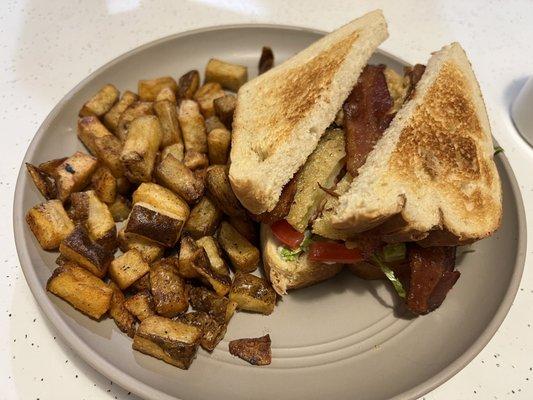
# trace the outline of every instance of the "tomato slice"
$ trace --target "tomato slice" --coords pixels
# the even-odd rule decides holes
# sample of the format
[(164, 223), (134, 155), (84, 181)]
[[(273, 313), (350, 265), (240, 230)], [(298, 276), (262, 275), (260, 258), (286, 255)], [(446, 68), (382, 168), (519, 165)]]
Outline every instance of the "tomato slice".
[(291, 226), (287, 221), (283, 219), (276, 222), (271, 225), (272, 232), (274, 236), (284, 244), (292, 249), (298, 248), (304, 239), (304, 234), (298, 231)]
[(318, 241), (310, 243), (308, 258), (310, 261), (323, 262), (327, 262), (349, 264), (360, 262), (364, 259), (362, 251), (358, 248), (349, 249), (342, 243), (322, 241)]

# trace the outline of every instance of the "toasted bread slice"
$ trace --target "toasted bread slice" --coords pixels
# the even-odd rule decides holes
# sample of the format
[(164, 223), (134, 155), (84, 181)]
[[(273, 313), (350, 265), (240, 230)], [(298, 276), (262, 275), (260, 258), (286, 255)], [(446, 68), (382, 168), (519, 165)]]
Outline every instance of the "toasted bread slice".
[(308, 261), (306, 254), (303, 254), (293, 261), (286, 261), (280, 255), (278, 250), (281, 244), (273, 235), (269, 226), (265, 224), (261, 224), (261, 245), (264, 270), (274, 289), (278, 294), (283, 295), (287, 293), (287, 290), (306, 287), (328, 279), (340, 272), (343, 266), (342, 264), (329, 264), (312, 262)]
[(235, 194), (248, 210), (257, 214), (271, 210), (275, 207), (283, 187), (297, 171), (316, 147), (321, 136), (335, 118), (337, 112), (357, 81), (359, 74), (379, 44), (388, 37), (386, 22), (381, 11), (377, 10), (351, 22), (321, 39), (287, 61), (243, 85), (238, 92), (238, 100), (233, 122), (230, 179)]
[(499, 227), (502, 211), (502, 204), (500, 180), (493, 159), (493, 146), (489, 122), (480, 89), (465, 53), (458, 43), (454, 43), (433, 54), (429, 61), (425, 72), (415, 89), (414, 97), (405, 104), (368, 157), (346, 194), (342, 195), (332, 221), (336, 228), (364, 231), (386, 222), (378, 228), (385, 241), (424, 240), (423, 244), (431, 244), (448, 245), (464, 244), (489, 236)]

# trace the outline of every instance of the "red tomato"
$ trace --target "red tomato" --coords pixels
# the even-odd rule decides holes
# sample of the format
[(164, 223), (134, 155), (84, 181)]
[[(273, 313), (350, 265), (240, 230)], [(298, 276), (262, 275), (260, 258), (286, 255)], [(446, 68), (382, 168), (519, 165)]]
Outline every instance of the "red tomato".
[(348, 264), (356, 263), (364, 259), (362, 252), (359, 248), (349, 249), (342, 243), (322, 241), (318, 241), (316, 242), (312, 242), (309, 248), (309, 252), (308, 257), (310, 261), (339, 263)]
[(285, 245), (293, 249), (298, 248), (304, 239), (304, 234), (298, 231), (291, 226), (287, 221), (283, 219), (276, 222), (271, 225), (273, 235)]

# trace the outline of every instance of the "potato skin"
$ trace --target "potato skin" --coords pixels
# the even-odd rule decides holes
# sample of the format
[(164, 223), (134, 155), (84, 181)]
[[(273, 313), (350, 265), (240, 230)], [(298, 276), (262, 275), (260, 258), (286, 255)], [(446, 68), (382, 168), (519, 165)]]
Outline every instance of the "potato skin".
[(145, 207), (136, 203), (133, 207), (124, 233), (130, 233), (144, 237), (166, 247), (171, 247), (176, 243), (180, 236), (183, 225), (183, 221), (173, 218), (151, 209)]
[(110, 305), (109, 312), (110, 317), (114, 320), (118, 328), (129, 336), (133, 338), (135, 331), (135, 319), (133, 315), (127, 310), (124, 304), (125, 302), (125, 296), (116, 284), (112, 281), (108, 282), (108, 286), (112, 289), (113, 293)]
[(198, 89), (200, 81), (200, 76), (198, 70), (191, 70), (180, 77), (179, 82), (177, 94), (179, 100), (188, 99), (192, 99), (195, 93)]

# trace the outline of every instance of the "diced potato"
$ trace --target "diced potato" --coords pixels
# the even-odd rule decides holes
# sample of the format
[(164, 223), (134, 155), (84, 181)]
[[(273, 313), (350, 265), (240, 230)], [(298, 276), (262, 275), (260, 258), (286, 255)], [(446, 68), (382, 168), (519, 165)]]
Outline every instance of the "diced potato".
[(237, 303), (238, 309), (243, 310), (260, 313), (267, 315), (271, 314), (274, 309), (276, 301), (276, 293), (270, 284), (266, 280), (251, 274), (237, 273), (235, 276), (234, 281), (229, 294), (229, 299)]
[(259, 243), (259, 239), (258, 235), (257, 224), (252, 221), (247, 215), (243, 217), (228, 217), (227, 221), (243, 236), (251, 243), (255, 245)]
[(218, 241), (219, 243), (230, 260), (233, 267), (236, 271), (245, 272), (252, 272), (257, 268), (260, 257), (259, 250), (253, 245), (227, 222), (222, 221), (218, 235)]
[(154, 102), (154, 110), (161, 124), (162, 135), (161, 146), (162, 148), (172, 144), (182, 142), (182, 137), (178, 117), (177, 109), (175, 103), (165, 100)]
[(111, 132), (115, 132), (117, 130), (119, 122), (121, 116), (132, 104), (138, 100), (138, 95), (130, 91), (125, 91), (119, 101), (104, 115), (103, 121), (105, 125)]
[(141, 116), (154, 115), (153, 102), (138, 101), (135, 102), (129, 107), (124, 111), (120, 117), (118, 125), (115, 134), (120, 140), (124, 142), (128, 136), (129, 130), (130, 125), (132, 121)]
[(156, 79), (140, 80), (138, 83), (138, 90), (139, 98), (143, 101), (154, 101), (163, 88), (170, 88), (173, 92), (177, 92), (178, 86), (175, 80), (172, 77), (166, 76), (165, 77), (155, 78)]
[(109, 268), (109, 276), (118, 286), (122, 290), (126, 289), (139, 279), (150, 271), (150, 267), (146, 261), (142, 257), (140, 252), (136, 249), (132, 249), (123, 254), (112, 261)]
[(174, 260), (168, 259), (162, 259), (151, 266), (150, 273), (150, 281), (151, 289), (157, 314), (170, 318), (174, 317), (186, 311), (189, 305), (187, 289), (183, 280), (175, 271)]
[(227, 173), (227, 167), (220, 165), (215, 165), (208, 168), (206, 179), (206, 187), (209, 193), (211, 199), (217, 206), (221, 210), (226, 214), (230, 216), (237, 217), (244, 216), (246, 213), (244, 209), (232, 190)]
[(163, 256), (164, 251), (164, 247), (142, 237), (125, 233), (123, 229), (119, 231), (118, 236), (119, 247), (122, 252), (127, 252), (128, 250), (135, 249), (140, 252), (142, 257), (146, 262), (150, 263), (155, 261)]
[(206, 351), (213, 351), (214, 349), (223, 338), (226, 332), (227, 324), (218, 322), (206, 313), (201, 311), (194, 311), (185, 314), (179, 318), (179, 321), (200, 328), (202, 332), (202, 338), (200, 344)]
[(57, 191), (54, 179), (48, 174), (38, 167), (28, 163), (25, 163), (29, 174), (36, 187), (39, 191), (47, 200), (54, 199), (57, 197)]
[(199, 104), (192, 100), (184, 99), (180, 104), (178, 115), (179, 123), (181, 127), (184, 145), (187, 151), (191, 150), (203, 153), (207, 153), (207, 137), (204, 119), (200, 113)]
[(164, 87), (157, 95), (155, 101), (155, 102), (164, 101), (168, 101), (174, 105), (175, 107), (177, 103), (176, 93), (169, 87)]
[(201, 153), (193, 150), (187, 150), (185, 154), (183, 162), (187, 168), (193, 171), (206, 168), (209, 166), (209, 161), (208, 157), (205, 153)]
[(154, 183), (142, 183), (133, 194), (133, 203), (144, 202), (163, 211), (172, 216), (176, 216), (178, 219), (185, 220), (189, 217), (189, 207), (185, 201), (171, 191), (161, 186)]
[(125, 233), (134, 234), (148, 239), (166, 247), (173, 247), (179, 238), (185, 221), (177, 218), (173, 215), (171, 216), (152, 206), (142, 202), (134, 204), (126, 225)]
[(29, 210), (26, 216), (26, 220), (31, 230), (41, 246), (45, 250), (53, 250), (58, 248), (60, 244), (74, 229), (74, 225), (65, 210), (60, 200), (51, 200), (35, 206)]
[(134, 293), (145, 291), (150, 291), (150, 276), (149, 274), (145, 274), (145, 275), (136, 281), (130, 286), (129, 291), (131, 291)]
[(203, 236), (209, 236), (214, 234), (222, 218), (222, 213), (208, 197), (204, 196), (192, 210), (189, 217), (186, 222), (184, 227), (184, 231), (191, 235), (194, 239), (198, 239)]
[(88, 232), (90, 239), (102, 246), (107, 250), (114, 253), (117, 246), (116, 237), (116, 226), (113, 217), (106, 204), (99, 200), (94, 191), (88, 191), (86, 192), (79, 192), (71, 194), (71, 206), (70, 213), (74, 221), (84, 224)]
[(205, 84), (199, 88), (196, 92), (194, 96), (194, 100), (198, 103), (200, 110), (202, 114), (205, 118), (212, 116), (215, 114), (213, 101), (216, 99), (225, 96), (225, 93), (222, 89), (221, 85), (216, 82), (211, 82)]
[(75, 154), (68, 158), (56, 168), (53, 174), (54, 179), (55, 179), (58, 192), (58, 198), (63, 202), (67, 200), (71, 193), (80, 191), (88, 184), (93, 173), (96, 170), (98, 162), (94, 157), (77, 151)]
[(101, 318), (110, 308), (113, 292), (104, 282), (83, 268), (73, 263), (68, 263), (55, 269), (46, 286), (47, 290), (61, 298), (69, 303), (74, 307), (89, 316), (95, 319)]
[(231, 285), (231, 280), (229, 275), (221, 275), (211, 266), (206, 251), (200, 246), (193, 259), (191, 265), (202, 279), (206, 283), (211, 286), (218, 295), (225, 296), (229, 292)]
[(128, 311), (136, 317), (140, 322), (150, 317), (155, 315), (153, 299), (149, 291), (142, 291), (144, 292), (139, 292), (130, 297), (126, 299), (124, 305)]
[(262, 74), (266, 72), (272, 68), (274, 63), (274, 56), (273, 52), (271, 48), (266, 46), (262, 46), (262, 51), (258, 65), (258, 75)]
[(96, 194), (101, 201), (108, 204), (112, 204), (115, 200), (117, 192), (117, 182), (110, 169), (104, 166), (102, 166), (97, 168), (91, 178), (91, 184)]
[(129, 336), (133, 338), (135, 331), (135, 324), (136, 322), (134, 316), (126, 309), (125, 304), (125, 299), (124, 295), (117, 285), (112, 281), (107, 285), (112, 289), (113, 293), (110, 305), (109, 312), (110, 317), (114, 320), (118, 328)]
[(158, 150), (160, 146), (162, 137), (161, 125), (156, 116), (143, 116), (134, 120), (130, 125), (129, 132), (124, 144), (121, 155), (121, 160), (125, 170), (125, 175), (131, 182), (150, 182)]
[(181, 239), (179, 255), (178, 263), (177, 267), (178, 273), (181, 277), (186, 278), (198, 278), (201, 276), (199, 274), (193, 266), (193, 263), (196, 263), (196, 259), (200, 256), (199, 248), (195, 241), (191, 237), (187, 236), (183, 236)]
[(177, 96), (179, 100), (188, 99), (192, 99), (197, 90), (199, 86), (200, 80), (199, 72), (196, 70), (191, 70), (180, 77), (179, 82)]
[(68, 157), (64, 157), (62, 158), (49, 160), (38, 165), (38, 168), (45, 173), (51, 176), (53, 176), (54, 173), (58, 166), (62, 164), (67, 158)]
[(182, 163), (177, 160), (171, 155), (169, 155), (162, 160), (160, 164), (156, 167), (155, 176), (158, 182), (163, 186), (171, 190), (183, 198), (187, 203), (192, 204), (197, 202), (199, 198), (203, 195), (204, 189), (203, 183), (194, 176), (193, 172)]
[(169, 155), (171, 155), (177, 160), (181, 162), (183, 162), (184, 158), (184, 144), (182, 143), (175, 143), (173, 144), (168, 146), (164, 148), (161, 152), (160, 159), (163, 160)]
[(80, 140), (85, 146), (91, 154), (96, 156), (96, 138), (102, 138), (108, 136), (112, 136), (112, 134), (100, 121), (97, 116), (89, 116), (78, 119), (77, 135)]
[(81, 117), (89, 116), (93, 115), (98, 117), (102, 116), (106, 113), (111, 109), (118, 99), (119, 95), (119, 91), (115, 86), (111, 84), (107, 84), (98, 91), (90, 100), (85, 103), (79, 113), (80, 118)]
[(113, 258), (113, 253), (92, 240), (87, 231), (82, 225), (78, 225), (61, 243), (59, 247), (60, 252), (65, 258), (78, 264), (86, 269), (98, 277), (104, 277)]
[(202, 335), (201, 329), (181, 322), (158, 316), (153, 316), (144, 320), (140, 325), (134, 337), (132, 348), (182, 369), (188, 369), (196, 354)]
[(220, 296), (210, 290), (203, 287), (191, 287), (189, 290), (189, 300), (193, 309), (205, 312), (215, 319), (218, 323), (224, 323), (230, 320), (235, 310), (235, 303), (231, 302), (228, 298)]
[(215, 129), (227, 129), (226, 127), (215, 114), (212, 116), (205, 119), (205, 125), (207, 133), (208, 133)]
[(208, 133), (207, 140), (209, 160), (210, 164), (214, 165), (217, 164), (223, 165), (227, 164), (228, 160), (231, 142), (231, 136), (230, 132), (226, 129), (217, 128), (212, 130)]
[(259, 365), (257, 366), (268, 365), (271, 363), (271, 340), (268, 334), (259, 338), (244, 338), (230, 341), (229, 346), (229, 350), (230, 354), (237, 356), (253, 365)]
[[(124, 173), (124, 169), (120, 157), (122, 152), (123, 144), (117, 137), (112, 135), (99, 137), (94, 139), (95, 150), (95, 154), (99, 161), (111, 171), (114, 176), (118, 179), (122, 177)], [(117, 181), (117, 190), (119, 190), (118, 183)]]
[(247, 82), (248, 76), (247, 67), (240, 65), (227, 62), (212, 58), (209, 61), (206, 67), (205, 74), (206, 82), (217, 82), (225, 88), (235, 92), (237, 92), (242, 85)]
[(230, 273), (229, 269), (227, 265), (222, 257), (218, 244), (215, 239), (211, 236), (204, 236), (196, 241), (197, 245), (205, 250), (212, 270), (218, 274), (223, 276), (230, 277)]
[(120, 195), (116, 195), (114, 203), (108, 205), (109, 210), (111, 213), (115, 222), (119, 222), (123, 221), (127, 219), (131, 211), (131, 205), (129, 201), (124, 197)]
[(218, 98), (214, 100), (214, 107), (215, 113), (227, 129), (231, 130), (232, 128), (233, 117), (237, 102), (236, 96), (232, 95), (225, 95), (225, 96)]

